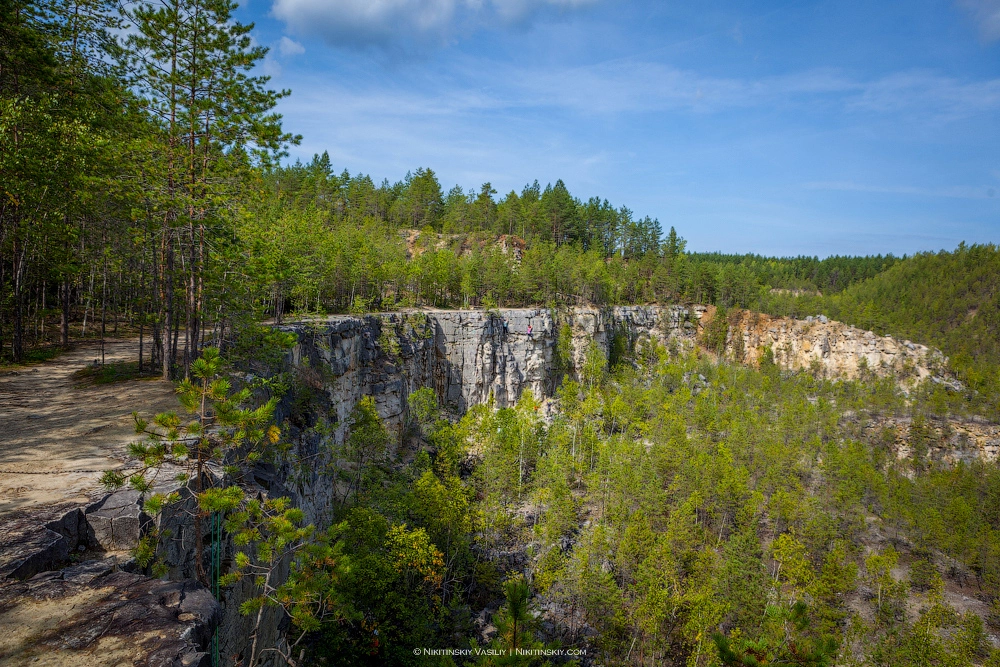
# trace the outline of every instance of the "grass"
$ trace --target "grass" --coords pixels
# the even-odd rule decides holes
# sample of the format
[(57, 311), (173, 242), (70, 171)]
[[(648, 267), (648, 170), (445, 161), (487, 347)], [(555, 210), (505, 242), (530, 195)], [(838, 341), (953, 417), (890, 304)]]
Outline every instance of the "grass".
[(52, 347), (36, 348), (26, 352), (22, 361), (16, 364), (10, 362), (9, 359), (0, 360), (0, 369), (11, 369), (15, 370), (22, 367), (44, 362), (52, 359), (62, 354), (65, 350), (57, 345)]
[(147, 379), (159, 377), (157, 371), (148, 366), (140, 373), (137, 361), (107, 363), (103, 365), (90, 365), (73, 373), (74, 379), (81, 383), (91, 385), (103, 385), (140, 379)]

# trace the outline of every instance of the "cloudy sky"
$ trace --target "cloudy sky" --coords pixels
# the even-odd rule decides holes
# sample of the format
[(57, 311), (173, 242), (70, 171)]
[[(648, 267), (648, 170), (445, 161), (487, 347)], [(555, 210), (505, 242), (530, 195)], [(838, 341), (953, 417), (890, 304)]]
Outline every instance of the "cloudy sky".
[(251, 0), (239, 11), (241, 20), (256, 22), (255, 38), (272, 49), (262, 67), (274, 85), (294, 92), (279, 105), (288, 129), (304, 136), (292, 159), (328, 150), (335, 167), (395, 181), (417, 167), (434, 168), (446, 190), (455, 184), (476, 189), (487, 180), (502, 194), (537, 179), (543, 185), (561, 178), (577, 197), (600, 196), (676, 227), (692, 249), (809, 255), (895, 253), (952, 248), (960, 242), (1000, 242), (1000, 0), (829, 0), (820, 2), (623, 0)]

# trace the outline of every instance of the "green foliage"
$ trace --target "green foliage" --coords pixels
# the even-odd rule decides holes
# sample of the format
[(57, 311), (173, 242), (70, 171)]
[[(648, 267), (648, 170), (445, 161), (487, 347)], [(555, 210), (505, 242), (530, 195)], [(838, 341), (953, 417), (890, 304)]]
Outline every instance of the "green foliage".
[(225, 530), (233, 536), (233, 544), (242, 549), (235, 556), (235, 566), (225, 577), (223, 585), (229, 585), (238, 581), (248, 574), (263, 579), (258, 602), (248, 602), (256, 611), (262, 604), (275, 603), (275, 586), (269, 581), (277, 564), (307, 543), (315, 530), (313, 526), (300, 526), (302, 519), (301, 509), (291, 507), (287, 498), (246, 499), (239, 488), (209, 490), (199, 499), (203, 508), (225, 513)]
[(346, 619), (357, 620), (350, 600), (343, 594), (343, 582), (350, 572), (350, 560), (343, 554), (344, 544), (339, 538), (347, 528), (344, 523), (335, 525), (305, 545), (298, 558), (294, 561), (288, 578), (276, 591), (275, 598), (286, 607), (294, 626), (303, 633), (319, 631), (326, 623), (342, 622)]
[[(159, 413), (150, 422), (133, 413), (136, 433), (144, 438), (129, 445), (129, 455), (140, 467), (127, 476), (117, 471), (104, 471), (100, 481), (108, 490), (116, 490), (126, 485), (142, 494), (144, 508), (149, 515), (156, 517), (168, 506), (183, 500), (180, 493), (161, 494), (153, 492), (155, 482), (165, 466), (178, 470), (174, 478), (194, 496), (199, 510), (195, 512), (197, 553), (201, 553), (201, 521), (212, 512), (233, 513), (244, 503), (243, 491), (237, 486), (222, 488), (213, 485), (208, 474), (209, 463), (227, 463), (227, 472), (239, 481), (249, 468), (273, 453), (281, 438), (281, 431), (272, 421), (278, 400), (272, 399), (255, 407), (251, 407), (252, 397), (249, 389), (234, 391), (228, 378), (223, 374), (224, 364), (218, 349), (209, 347), (191, 366), (191, 377), (176, 384), (179, 402), (194, 419), (185, 423), (175, 412)], [(140, 545), (144, 563), (151, 564), (157, 540), (155, 531), (146, 545)], [(200, 558), (195, 560), (199, 576), (204, 581), (207, 575)], [(231, 465), (234, 457), (241, 465)]]
[(936, 567), (929, 560), (921, 558), (916, 560), (911, 564), (910, 569), (909, 583), (912, 588), (919, 591), (926, 591), (941, 585), (941, 579)]
[(826, 667), (834, 664), (837, 650), (837, 640), (831, 636), (816, 635), (812, 630), (807, 605), (801, 601), (794, 604), (789, 608), (769, 606), (765, 613), (765, 622), (774, 634), (755, 640), (740, 637), (733, 641), (720, 633), (712, 634), (722, 664), (728, 667), (761, 667), (783, 665), (798, 665), (804, 667)]
[(248, 367), (263, 373), (272, 374), (278, 370), (278, 366), (283, 362), (287, 351), (297, 343), (297, 334), (282, 331), (273, 327), (256, 324), (249, 324), (238, 329), (234, 344), (227, 354), (231, 362), (242, 367)]
[(383, 321), (381, 325), (381, 329), (377, 344), (384, 354), (393, 359), (399, 359), (401, 351), (399, 336), (394, 327), (389, 321)]
[(428, 429), (437, 423), (440, 415), (440, 410), (436, 393), (431, 387), (424, 387), (410, 394), (407, 400), (407, 405), (411, 415), (420, 427), (424, 429)]
[(581, 370), (581, 378), (588, 386), (592, 386), (602, 380), (608, 365), (608, 360), (603, 350), (592, 340), (585, 351), (585, 357), (583, 367)]
[(988, 655), (989, 647), (983, 628), (982, 619), (971, 613), (960, 616), (949, 608), (938, 603), (930, 610), (924, 613), (914, 625), (889, 634), (871, 652), (871, 664), (881, 667), (913, 667), (931, 665), (966, 667), (978, 662)]
[(552, 363), (553, 371), (556, 377), (557, 383), (562, 381), (565, 376), (574, 370), (572, 328), (567, 321), (558, 325), (558, 332), (555, 342), (552, 355)]
[(370, 396), (364, 396), (356, 404), (350, 416), (350, 429), (346, 445), (346, 453), (355, 468), (345, 500), (352, 490), (360, 493), (362, 486), (362, 481), (366, 466), (385, 459), (390, 437), (377, 411), (374, 398)]
[(619, 364), (628, 361), (631, 356), (633, 351), (630, 338), (630, 332), (618, 329), (612, 332), (608, 355), (608, 365), (612, 370)]
[(432, 626), (441, 616), (443, 609), (440, 594), (445, 568), (443, 555), (430, 540), (425, 530), (391, 522), (373, 509), (357, 507), (348, 511), (339, 533), (344, 556), (349, 559), (350, 569), (340, 575), (339, 599), (349, 600), (354, 612), (345, 622), (324, 624), (316, 653), (319, 658), (335, 659), (353, 664), (412, 665), (412, 648), (422, 646), (432, 646)]
[[(36, 348), (25, 352), (20, 363), (16, 367), (22, 365), (28, 365), (48, 361), (57, 357), (64, 351), (59, 348)], [(0, 368), (10, 367), (12, 364), (3, 363)]]
[(102, 365), (89, 365), (75, 372), (73, 378), (84, 384), (101, 385), (130, 381), (142, 378), (155, 376), (155, 372), (150, 369), (140, 370), (138, 362), (121, 361)]
[(898, 561), (898, 554), (892, 547), (888, 547), (884, 552), (873, 552), (867, 556), (864, 562), (868, 582), (876, 591), (876, 618), (879, 623), (886, 624), (893, 624), (901, 611), (901, 605), (905, 590), (902, 584), (893, 578), (892, 571)]
[[(833, 383), (805, 374), (782, 374), (664, 354), (647, 355), (654, 362), (597, 374), (584, 386), (568, 381), (559, 391), (559, 412), (548, 426), (537, 422), (530, 403), (506, 410), (472, 409), (458, 426), (476, 449), (470, 509), (473, 548), (484, 555), (524, 549), (531, 559), (523, 571), (547, 603), (578, 611), (592, 634), (587, 644), (609, 663), (643, 659), (668, 664), (703, 664), (710, 659), (733, 665), (770, 664), (832, 665), (854, 660), (867, 665), (895, 645), (891, 637), (932, 634), (953, 656), (958, 649), (946, 640), (959, 628), (938, 601), (940, 577), (929, 587), (936, 629), (925, 631), (905, 618), (904, 606), (911, 584), (896, 579), (898, 565), (911, 559), (884, 542), (867, 551), (859, 548), (872, 527), (938, 550), (984, 572), (996, 572), (989, 555), (997, 544), (994, 512), (971, 499), (998, 493), (1000, 479), (986, 466), (927, 467), (915, 472), (904, 462), (885, 456), (881, 432), (861, 433), (845, 415), (861, 410), (874, 417), (918, 410), (891, 384), (875, 378)], [(415, 482), (421, 498), (419, 521), (433, 527), (435, 514), (448, 516), (462, 492), (457, 479), (454, 488), (425, 468)], [(580, 641), (579, 628), (567, 620), (561, 630), (566, 641)], [(496, 587), (495, 575), (471, 567), (470, 577)], [(846, 601), (860, 592), (866, 621)], [(441, 528), (428, 528), (433, 540), (441, 545)], [(450, 522), (468, 521), (464, 508)], [(703, 376), (696, 395), (692, 378)]]
[(728, 314), (724, 308), (717, 308), (710, 321), (705, 325), (701, 335), (702, 336), (701, 343), (705, 348), (719, 354), (724, 352), (729, 332)]
[[(249, 27), (234, 20), (235, 3), (224, 0), (184, 0), (168, 5), (142, 1), (122, 5), (104, 0), (34, 3), (15, 0), (0, 7), (0, 227), (0, 354), (21, 363), (31, 348), (67, 347), (71, 337), (143, 332), (147, 362), (168, 377), (187, 371), (202, 343), (205, 320), (212, 318), (219, 345), (247, 315), (237, 277), (245, 273), (233, 245), (231, 202), (251, 185), (253, 169), (271, 162), (294, 137), (283, 132), (273, 105), (288, 92), (269, 90), (266, 79), (251, 72), (267, 51), (251, 42)], [(178, 343), (175, 331), (188, 333), (190, 344)]]
[[(753, 274), (756, 285), (765, 285), (777, 291), (777, 296), (811, 293), (833, 294), (843, 290), (851, 285), (873, 277), (893, 266), (899, 260), (895, 257), (878, 255), (861, 257), (831, 256), (821, 260), (817, 257), (798, 257), (776, 258), (749, 254), (743, 255), (716, 253), (691, 253), (691, 261), (695, 266), (695, 271), (706, 275), (702, 280), (707, 282), (705, 289), (716, 289), (716, 277), (723, 267), (731, 267)], [(711, 302), (711, 299), (701, 299), (700, 302)]]
[(498, 632), (498, 643), (507, 653), (509, 660), (498, 660), (496, 664), (520, 664), (524, 661), (516, 659), (516, 652), (519, 648), (523, 650), (531, 645), (531, 629), (534, 619), (529, 613), (529, 607), (528, 603), (530, 591), (528, 584), (520, 577), (515, 577), (504, 583), (503, 588), (505, 600), (504, 605), (494, 619)]

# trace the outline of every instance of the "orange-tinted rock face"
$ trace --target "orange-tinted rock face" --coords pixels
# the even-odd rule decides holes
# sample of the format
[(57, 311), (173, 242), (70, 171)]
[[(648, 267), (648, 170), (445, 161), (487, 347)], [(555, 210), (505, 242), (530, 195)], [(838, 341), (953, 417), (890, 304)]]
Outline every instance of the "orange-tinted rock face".
[(937, 375), (944, 371), (947, 360), (939, 350), (922, 345), (883, 336), (822, 317), (800, 320), (735, 310), (728, 315), (729, 331), (726, 344), (726, 356), (733, 360), (757, 366), (769, 348), (778, 367), (789, 370), (814, 370), (830, 378), (854, 379), (866, 370), (882, 377), (894, 372), (905, 385)]

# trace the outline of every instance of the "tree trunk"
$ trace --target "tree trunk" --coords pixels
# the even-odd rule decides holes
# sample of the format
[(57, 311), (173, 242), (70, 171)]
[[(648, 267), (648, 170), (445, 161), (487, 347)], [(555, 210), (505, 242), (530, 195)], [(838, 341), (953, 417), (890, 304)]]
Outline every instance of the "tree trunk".
[(60, 343), (63, 348), (68, 347), (69, 343), (70, 296), (71, 294), (71, 284), (68, 276), (64, 276), (63, 280), (60, 287), (61, 307), (60, 332)]
[(24, 357), (24, 284), (27, 259), (26, 247), (22, 246), (19, 251), (15, 244), (15, 261), (13, 269), (14, 322), (11, 351), (14, 363), (20, 363)]
[(169, 230), (165, 230), (164, 236), (165, 240), (164, 259), (161, 284), (161, 296), (163, 307), (164, 347), (162, 361), (162, 376), (164, 380), (171, 380), (171, 368), (176, 356), (176, 337), (171, 333), (176, 327), (174, 308), (173, 279), (173, 249)]
[[(106, 311), (107, 303), (107, 252), (105, 247), (103, 266), (102, 269), (102, 297), (101, 304), (102, 308), (101, 319), (100, 345), (101, 353), (101, 366), (105, 366)], [(106, 235), (102, 240), (103, 244), (107, 245)]]

